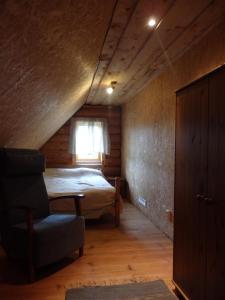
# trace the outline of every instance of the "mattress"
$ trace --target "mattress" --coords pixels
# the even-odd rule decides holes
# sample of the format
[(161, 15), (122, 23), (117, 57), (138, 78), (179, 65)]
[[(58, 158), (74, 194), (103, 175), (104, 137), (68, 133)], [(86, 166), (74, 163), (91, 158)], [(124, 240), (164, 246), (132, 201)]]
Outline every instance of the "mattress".
[[(108, 183), (100, 170), (93, 169), (87, 168), (75, 168), (71, 169), (61, 168), (47, 168), (44, 174), (44, 178), (47, 190), (49, 197), (57, 197), (65, 195), (72, 195), (75, 193), (82, 193), (85, 195), (85, 199), (81, 201), (82, 213), (85, 217), (89, 219), (98, 218), (104, 214), (110, 213), (115, 210), (113, 210), (115, 201), (116, 193), (115, 188)], [(57, 200), (52, 202), (51, 209), (53, 212), (62, 211), (67, 212), (74, 211), (74, 202), (70, 200)]]

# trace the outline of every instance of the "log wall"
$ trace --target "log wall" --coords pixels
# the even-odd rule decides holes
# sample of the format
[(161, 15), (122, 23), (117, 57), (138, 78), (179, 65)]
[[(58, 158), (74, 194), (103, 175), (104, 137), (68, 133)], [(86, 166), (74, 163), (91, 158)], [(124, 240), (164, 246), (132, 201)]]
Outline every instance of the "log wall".
[[(111, 151), (110, 155), (106, 155), (103, 164), (102, 168), (103, 172), (106, 176), (120, 176), (121, 164), (121, 108), (118, 106), (103, 106), (85, 105), (72, 117), (84, 117), (103, 118), (107, 119), (109, 131), (111, 146)], [(47, 167), (74, 167), (72, 156), (68, 151), (69, 147), (70, 119), (61, 127), (41, 149), (46, 158), (46, 163)]]

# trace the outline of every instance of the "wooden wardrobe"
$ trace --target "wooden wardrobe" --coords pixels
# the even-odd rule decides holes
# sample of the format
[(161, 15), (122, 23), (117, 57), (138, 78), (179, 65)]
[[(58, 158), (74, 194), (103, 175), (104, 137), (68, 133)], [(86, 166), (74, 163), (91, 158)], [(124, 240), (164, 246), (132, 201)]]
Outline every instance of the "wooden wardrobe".
[(220, 300), (225, 299), (225, 67), (222, 67), (177, 92), (176, 131), (175, 199), (174, 208), (174, 257), (173, 280), (177, 288), (185, 298), (193, 300)]

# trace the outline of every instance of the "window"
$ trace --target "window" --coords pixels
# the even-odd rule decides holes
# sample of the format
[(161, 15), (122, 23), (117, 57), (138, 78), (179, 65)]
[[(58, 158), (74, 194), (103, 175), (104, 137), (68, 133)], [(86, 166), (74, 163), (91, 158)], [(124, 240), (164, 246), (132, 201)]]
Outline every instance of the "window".
[(71, 145), (70, 149), (76, 163), (83, 164), (100, 164), (102, 161), (102, 154), (109, 154), (109, 140), (108, 135), (107, 124), (105, 120), (101, 119), (76, 119), (71, 121)]

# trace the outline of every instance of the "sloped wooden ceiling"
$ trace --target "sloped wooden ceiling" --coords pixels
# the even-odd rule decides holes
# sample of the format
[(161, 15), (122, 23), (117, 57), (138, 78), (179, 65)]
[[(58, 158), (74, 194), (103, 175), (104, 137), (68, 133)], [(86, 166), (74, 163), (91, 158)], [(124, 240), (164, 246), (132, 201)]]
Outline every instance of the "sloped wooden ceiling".
[[(172, 63), (217, 24), (221, 19), (225, 17), (225, 0), (219, 0), (145, 0), (133, 1), (118, 1), (110, 29), (106, 38), (98, 66), (90, 92), (88, 96), (87, 103), (92, 104), (120, 104), (129, 99), (137, 93), (166, 66), (169, 66), (173, 73)], [(112, 81), (117, 81), (113, 95), (106, 95), (106, 89)], [(152, 17), (156, 18), (157, 25), (154, 29), (147, 26), (148, 21)]]
[[(84, 103), (95, 104), (120, 104), (133, 96), (161, 71), (165, 66), (169, 66), (173, 72), (172, 63), (222, 19), (225, 15), (225, 0), (85, 0), (0, 0), (0, 69), (0, 146), (38, 148), (42, 146)], [(111, 81), (117, 81), (114, 93), (108, 97), (105, 90)], [(154, 17), (158, 25), (154, 28), (150, 28), (146, 25), (150, 17)]]
[(109, 25), (115, 3), (117, 3), (113, 0), (0, 0), (0, 7), (0, 113), (0, 146), (38, 148), (44, 144), (56, 131), (84, 102), (91, 84), (107, 29)]

